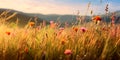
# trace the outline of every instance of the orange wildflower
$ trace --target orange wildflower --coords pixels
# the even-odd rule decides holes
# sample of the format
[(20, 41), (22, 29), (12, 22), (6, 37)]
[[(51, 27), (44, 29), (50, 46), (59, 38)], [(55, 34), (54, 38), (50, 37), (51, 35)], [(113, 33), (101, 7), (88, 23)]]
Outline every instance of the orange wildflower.
[(28, 49), (27, 46), (24, 50), (24, 52), (28, 53)]
[(6, 32), (7, 35), (10, 35), (12, 33), (10, 32)]
[(78, 28), (77, 27), (73, 27), (73, 29), (76, 33), (78, 30)]
[(96, 16), (92, 18), (92, 20), (99, 21), (103, 20), (102, 19), (100, 16)]
[(29, 22), (29, 26), (34, 26), (36, 24), (33, 22)]

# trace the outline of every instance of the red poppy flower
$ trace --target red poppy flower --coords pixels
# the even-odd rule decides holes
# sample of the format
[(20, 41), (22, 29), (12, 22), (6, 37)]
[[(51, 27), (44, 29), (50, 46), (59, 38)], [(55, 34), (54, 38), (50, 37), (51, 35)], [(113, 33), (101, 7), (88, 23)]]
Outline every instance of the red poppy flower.
[(96, 16), (92, 18), (92, 20), (99, 21), (103, 20), (102, 19), (100, 16)]

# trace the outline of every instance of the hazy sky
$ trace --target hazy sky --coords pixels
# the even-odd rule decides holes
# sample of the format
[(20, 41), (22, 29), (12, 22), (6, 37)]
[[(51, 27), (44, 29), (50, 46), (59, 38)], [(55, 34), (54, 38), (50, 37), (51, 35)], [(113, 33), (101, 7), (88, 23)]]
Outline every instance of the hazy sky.
[(0, 8), (5, 8), (12, 9), (25, 12), (30, 13), (35, 13), (50, 14), (76, 14), (79, 9), (81, 15), (85, 15), (87, 11), (87, 6), (90, 1), (91, 3), (90, 8), (87, 14), (88, 14), (90, 10), (94, 10), (92, 11), (96, 14), (100, 14), (104, 13), (105, 7), (108, 2), (109, 6), (109, 11), (113, 11), (120, 10), (120, 0), (103, 0), (101, 4), (100, 1), (101, 0), (0, 0)]

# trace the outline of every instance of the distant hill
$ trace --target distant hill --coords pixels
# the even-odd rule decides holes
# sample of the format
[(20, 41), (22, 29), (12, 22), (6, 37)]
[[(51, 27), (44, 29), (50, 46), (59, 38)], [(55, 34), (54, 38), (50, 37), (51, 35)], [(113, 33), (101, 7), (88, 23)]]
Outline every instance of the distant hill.
[[(69, 23), (73, 23), (77, 21), (76, 19), (76, 15), (63, 15), (51, 14), (45, 15), (41, 14), (37, 14), (33, 13), (34, 14), (30, 13), (32, 14), (28, 14), (32, 16), (37, 16), (38, 17), (46, 20), (49, 21), (53, 20), (54, 21), (58, 21), (62, 23), (68, 22)], [(86, 16), (86, 21), (89, 21), (90, 20), (90, 16)]]
[(49, 21), (53, 20), (54, 21), (60, 21), (61, 23), (66, 22), (72, 22), (72, 20), (74, 20), (76, 18), (75, 15), (62, 15), (52, 14), (46, 15), (40, 14), (36, 14), (32, 13), (34, 14), (28, 14), (32, 16), (37, 16), (38, 17), (46, 20)]
[[(48, 21), (52, 20), (55, 21), (60, 21), (62, 23), (68, 22), (69, 23), (73, 23), (77, 21), (76, 19), (76, 15), (63, 15), (51, 14), (47, 15), (39, 14), (32, 13), (34, 14), (30, 13), (32, 14), (27, 14), (31, 16), (36, 16), (40, 18), (44, 19)], [(110, 13), (107, 14), (109, 15), (104, 14), (100, 15), (102, 18), (104, 22), (110, 22), (112, 20), (110, 18), (112, 14), (112, 12)], [(116, 12), (116, 21), (114, 22), (119, 23), (120, 23), (120, 11), (116, 11), (115, 14)], [(91, 21), (91, 16), (82, 16), (85, 17), (85, 21), (87, 22)]]
[[(16, 13), (16, 15), (8, 20), (8, 22), (16, 22), (16, 20), (20, 20), (18, 21), (19, 23), (19, 25), (24, 26), (25, 25), (30, 21), (35, 21), (36, 17), (35, 16), (31, 16), (26, 13), (21, 12), (9, 9), (0, 9), (0, 17), (8, 17), (15, 13)], [(39, 23), (42, 23), (43, 19), (39, 18), (37, 18), (37, 23), (35, 24), (39, 25)], [(1, 15), (2, 14), (4, 15)]]
[[(35, 18), (37, 18), (37, 24), (38, 26), (40, 22), (41, 24), (43, 20), (48, 22), (47, 23), (48, 25), (49, 21), (54, 20), (52, 21), (61, 22), (59, 23), (64, 24), (66, 22), (70, 23), (69, 24), (77, 22), (76, 17), (76, 15), (63, 15), (51, 14), (45, 15), (37, 13), (26, 13), (9, 9), (0, 9), (0, 14), (4, 12), (5, 11), (9, 11), (10, 10), (9, 14), (8, 12), (8, 16), (9, 16), (14, 13), (17, 12), (16, 16), (10, 19), (9, 22), (14, 22), (18, 19), (19, 19), (19, 23), (20, 25), (24, 25), (28, 23), (26, 22), (30, 21), (28, 20), (35, 21)], [(103, 21), (108, 22), (110, 22), (110, 17), (112, 14), (113, 13), (109, 13), (107, 17), (106, 14), (102, 14), (101, 16), (102, 16)], [(116, 23), (120, 23), (120, 11), (116, 11), (115, 14), (116, 12)], [(85, 17), (85, 21), (87, 22), (91, 21), (91, 16), (83, 16)]]

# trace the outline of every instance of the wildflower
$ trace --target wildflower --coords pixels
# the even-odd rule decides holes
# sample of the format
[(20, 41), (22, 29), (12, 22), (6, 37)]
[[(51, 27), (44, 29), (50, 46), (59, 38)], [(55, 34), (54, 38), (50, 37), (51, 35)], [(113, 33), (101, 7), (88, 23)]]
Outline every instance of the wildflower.
[(102, 30), (107, 31), (108, 31), (108, 29), (104, 27), (103, 26)]
[(50, 24), (54, 23), (54, 21), (50, 21)]
[(28, 53), (28, 49), (27, 46), (24, 50), (24, 52)]
[(112, 13), (111, 19), (111, 23), (113, 27), (115, 24), (115, 20), (116, 18), (115, 13)]
[(60, 27), (62, 28), (59, 28), (59, 32), (58, 30), (57, 35), (63, 34), (62, 33), (64, 29), (65, 28)]
[(99, 24), (102, 19), (100, 16), (96, 16), (92, 18), (93, 22), (94, 20), (96, 24)]
[(62, 39), (61, 44), (64, 45), (66, 41), (64, 39), (63, 41)]
[(72, 51), (70, 49), (66, 49), (64, 52), (65, 55), (71, 55), (72, 53)]
[(82, 27), (79, 29), (83, 32), (86, 32), (88, 30), (84, 27)]
[(73, 29), (76, 33), (78, 30), (78, 28), (77, 27), (73, 27)]
[(99, 21), (101, 21), (102, 20), (100, 16), (96, 16), (92, 18), (92, 20)]
[(65, 29), (63, 27), (59, 28), (59, 29), (63, 31)]
[(51, 28), (55, 28), (57, 24), (55, 23), (53, 22), (55, 21), (50, 21), (50, 26)]
[(6, 32), (7, 35), (10, 35), (12, 33), (10, 32)]
[(33, 22), (29, 22), (29, 26), (34, 26), (36, 24)]
[(61, 43), (63, 45), (67, 42), (65, 38), (62, 38)]

